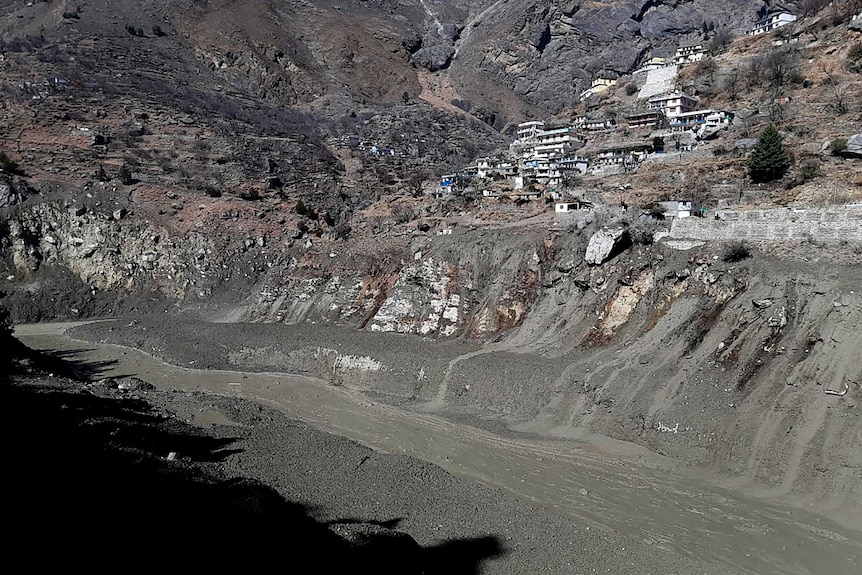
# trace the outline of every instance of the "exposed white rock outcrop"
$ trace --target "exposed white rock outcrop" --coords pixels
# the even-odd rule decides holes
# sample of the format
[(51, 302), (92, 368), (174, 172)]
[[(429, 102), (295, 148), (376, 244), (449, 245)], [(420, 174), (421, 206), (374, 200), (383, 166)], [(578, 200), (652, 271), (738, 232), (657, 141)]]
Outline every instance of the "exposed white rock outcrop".
[(594, 233), (591, 237), (585, 253), (585, 260), (588, 264), (599, 265), (606, 261), (618, 245), (628, 239), (628, 235), (625, 227), (616, 227), (608, 229), (603, 228)]

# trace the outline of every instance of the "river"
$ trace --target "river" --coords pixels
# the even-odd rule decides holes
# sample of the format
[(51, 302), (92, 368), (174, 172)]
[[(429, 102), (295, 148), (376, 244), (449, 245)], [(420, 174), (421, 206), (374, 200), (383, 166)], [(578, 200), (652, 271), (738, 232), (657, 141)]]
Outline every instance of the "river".
[(118, 346), (77, 341), (63, 334), (73, 323), (18, 325), (15, 336), (34, 349), (64, 351), (70, 359), (95, 364), (105, 362), (100, 377), (134, 375), (162, 389), (199, 391), (259, 401), (327, 432), (341, 435), (382, 451), (410, 455), (435, 464), (456, 475), (497, 487), (519, 498), (578, 519), (595, 528), (615, 531), (687, 556), (756, 574), (862, 574), (862, 533), (805, 510), (723, 489), (699, 479), (662, 469), (639, 466), (623, 458), (608, 455), (593, 446), (574, 442), (505, 437), (429, 414), (386, 405), (342, 387), (334, 387), (321, 380), (300, 375), (205, 370), (169, 365), (138, 350)]

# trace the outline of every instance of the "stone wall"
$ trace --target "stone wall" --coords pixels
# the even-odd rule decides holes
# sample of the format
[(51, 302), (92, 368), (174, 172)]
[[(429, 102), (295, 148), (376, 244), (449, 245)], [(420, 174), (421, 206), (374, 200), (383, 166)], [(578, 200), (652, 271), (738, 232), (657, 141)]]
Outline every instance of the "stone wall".
[(674, 220), (671, 227), (670, 237), (704, 240), (725, 240), (738, 239), (779, 241), (784, 240), (797, 240), (809, 238), (821, 241), (838, 241), (845, 240), (862, 242), (862, 205), (840, 206), (822, 209), (789, 209), (734, 211), (719, 211), (707, 218), (692, 217)]

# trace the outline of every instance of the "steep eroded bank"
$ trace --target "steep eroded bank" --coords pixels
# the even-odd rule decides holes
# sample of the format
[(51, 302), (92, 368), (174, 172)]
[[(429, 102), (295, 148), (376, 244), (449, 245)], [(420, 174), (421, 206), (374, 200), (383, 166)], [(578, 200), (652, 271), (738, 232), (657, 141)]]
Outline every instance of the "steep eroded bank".
[[(483, 345), (408, 335), (311, 325), (202, 324), (187, 318), (143, 318), (140, 323), (115, 325), (109, 333), (97, 325), (83, 329), (90, 337), (132, 345), (182, 365), (191, 360), (202, 366), (304, 373), (421, 409), (489, 420), (518, 431), (577, 438), (598, 434), (635, 443), (725, 478), (733, 484), (768, 496), (777, 496), (858, 522), (860, 443), (858, 347), (853, 338), (860, 325), (859, 273), (852, 268), (793, 265), (761, 255), (736, 263), (724, 263), (709, 245), (683, 252), (668, 246), (637, 248), (598, 268), (581, 265), (540, 286), (520, 326)], [(566, 269), (566, 259), (556, 252), (557, 263), (545, 266)]]

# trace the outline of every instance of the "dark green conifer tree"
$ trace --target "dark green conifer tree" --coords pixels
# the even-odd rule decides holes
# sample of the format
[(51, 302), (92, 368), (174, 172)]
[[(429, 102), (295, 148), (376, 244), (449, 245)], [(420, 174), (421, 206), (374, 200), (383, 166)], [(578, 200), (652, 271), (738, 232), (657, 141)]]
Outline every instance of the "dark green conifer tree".
[(762, 134), (747, 161), (749, 175), (753, 182), (768, 182), (781, 178), (788, 170), (790, 166), (790, 160), (784, 148), (781, 136), (773, 125), (769, 125)]

